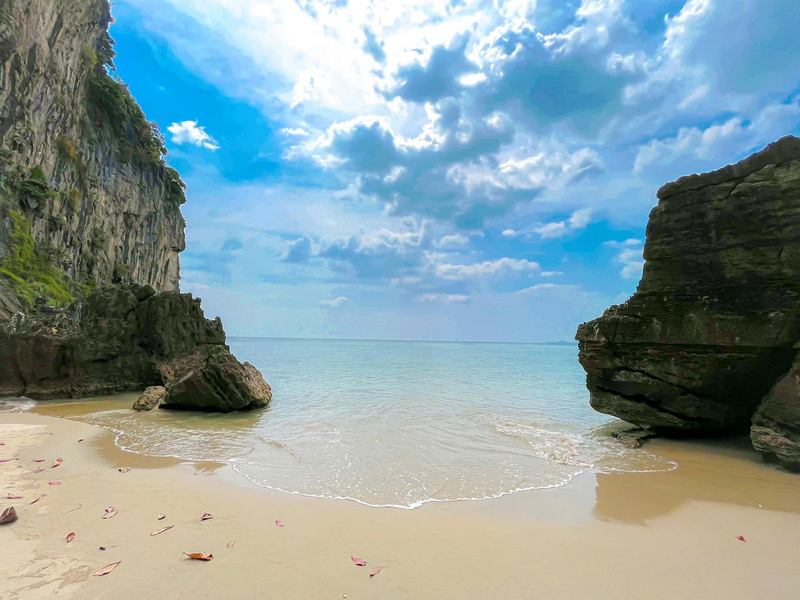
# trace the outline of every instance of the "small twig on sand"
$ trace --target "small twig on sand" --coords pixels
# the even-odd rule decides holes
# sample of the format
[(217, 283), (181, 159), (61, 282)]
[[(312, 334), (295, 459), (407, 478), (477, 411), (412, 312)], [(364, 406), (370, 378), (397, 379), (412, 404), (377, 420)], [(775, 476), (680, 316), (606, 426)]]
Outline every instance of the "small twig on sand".
[(78, 510), (82, 508), (82, 504), (79, 504), (78, 507), (75, 508), (70, 510), (63, 513), (61, 514), (64, 515), (65, 515)]

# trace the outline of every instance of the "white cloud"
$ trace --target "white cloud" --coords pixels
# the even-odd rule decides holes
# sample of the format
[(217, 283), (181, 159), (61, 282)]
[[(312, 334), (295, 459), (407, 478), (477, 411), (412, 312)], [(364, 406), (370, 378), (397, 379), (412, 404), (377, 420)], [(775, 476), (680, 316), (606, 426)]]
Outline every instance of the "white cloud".
[(206, 132), (204, 127), (198, 125), (198, 121), (185, 121), (178, 123), (172, 123), (167, 129), (171, 134), (172, 141), (177, 144), (190, 144), (208, 149), (214, 151), (218, 150), (220, 147), (214, 139)]
[(415, 302), (430, 303), (440, 302), (448, 304), (459, 303), (464, 303), (469, 300), (469, 296), (458, 294), (448, 294), (428, 293), (415, 297)]
[(534, 228), (535, 232), (545, 239), (550, 239), (559, 238), (576, 231), (585, 228), (591, 221), (592, 209), (586, 208), (575, 211), (570, 218), (564, 221), (550, 223)]
[(538, 263), (522, 259), (502, 258), (496, 260), (468, 265), (452, 264), (437, 264), (434, 268), (435, 274), (440, 278), (452, 280), (464, 280), (512, 274), (526, 274), (536, 272), (540, 269)]
[(350, 300), (347, 297), (341, 296), (333, 299), (325, 300), (321, 301), (320, 306), (327, 308), (334, 308), (342, 306), (342, 305)]
[(615, 258), (615, 261), (622, 264), (623, 266), (620, 272), (621, 276), (626, 279), (639, 279), (642, 274), (642, 269), (645, 262), (642, 257), (643, 247), (643, 242), (638, 239), (633, 238), (622, 241), (605, 241), (604, 245), (620, 250)]

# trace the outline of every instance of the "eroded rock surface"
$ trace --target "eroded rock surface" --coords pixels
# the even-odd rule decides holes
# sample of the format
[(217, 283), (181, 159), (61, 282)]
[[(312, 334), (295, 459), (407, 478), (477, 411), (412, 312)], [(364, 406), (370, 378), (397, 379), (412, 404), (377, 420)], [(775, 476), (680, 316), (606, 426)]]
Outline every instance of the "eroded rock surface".
[(714, 435), (746, 431), (761, 400), (767, 398), (755, 419), (752, 439), (762, 453), (789, 457), (796, 451), (800, 424), (796, 380), (788, 373), (797, 354), (796, 342), (800, 339), (800, 140), (787, 136), (741, 162), (713, 172), (685, 177), (662, 187), (648, 223), (643, 276), (636, 293), (624, 304), (610, 307), (601, 317), (580, 326), (576, 335), (594, 409), (667, 434)]
[(162, 402), (166, 394), (166, 389), (162, 386), (148, 386), (141, 395), (132, 406), (134, 410), (142, 412), (152, 410), (158, 407)]

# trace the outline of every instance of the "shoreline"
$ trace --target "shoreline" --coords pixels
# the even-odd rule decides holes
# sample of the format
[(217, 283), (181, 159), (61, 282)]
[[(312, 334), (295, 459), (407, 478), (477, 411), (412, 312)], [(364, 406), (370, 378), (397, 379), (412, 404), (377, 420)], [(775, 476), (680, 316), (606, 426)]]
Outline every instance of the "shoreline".
[[(20, 520), (0, 527), (6, 558), (1, 566), (0, 597), (5, 598), (278, 598), (503, 598), (678, 598), (791, 598), (800, 584), (800, 478), (764, 465), (733, 443), (651, 441), (650, 449), (679, 463), (677, 470), (657, 473), (584, 473), (563, 487), (518, 492), (497, 499), (426, 504), (415, 510), (384, 509), (279, 492), (251, 485), (224, 463), (197, 463), (134, 454), (115, 447), (113, 433), (92, 425), (57, 417), (8, 412), (0, 414), (0, 459), (18, 456), (19, 460), (0, 463), (0, 507), (15, 505)], [(211, 563), (186, 560), (182, 552), (214, 553)], [(123, 563), (109, 575), (94, 578), (91, 573), (120, 559)], [(113, 519), (101, 519), (109, 505), (120, 511)], [(364, 557), (369, 566), (357, 568), (349, 557)], [(175, 527), (154, 537), (149, 534), (170, 524)], [(377, 564), (382, 571), (372, 579), (368, 572)], [(50, 467), (55, 458), (65, 459), (58, 468)], [(75, 531), (75, 539), (67, 544), (64, 536)], [(23, 499), (6, 500), (8, 494), (23, 495)], [(204, 511), (215, 517), (201, 522)]]

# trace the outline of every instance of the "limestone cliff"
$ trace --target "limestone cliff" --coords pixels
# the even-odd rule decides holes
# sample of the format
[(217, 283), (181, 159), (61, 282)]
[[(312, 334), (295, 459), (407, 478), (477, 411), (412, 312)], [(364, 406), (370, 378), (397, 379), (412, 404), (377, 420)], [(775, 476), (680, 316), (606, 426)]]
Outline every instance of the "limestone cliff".
[(178, 253), (184, 249), (184, 223), (179, 207), (185, 201), (181, 177), (162, 160), (163, 139), (146, 119), (125, 86), (107, 72), (114, 56), (108, 30), (111, 18), (108, 0), (4, 0), (0, 5), (0, 274), (0, 319), (39, 299), (51, 304), (65, 304), (104, 283), (131, 282), (150, 285), (157, 291), (176, 291), (179, 279)]
[(185, 187), (177, 172), (165, 164), (163, 139), (156, 124), (149, 122), (113, 69), (113, 42), (107, 33), (111, 18), (109, 0), (0, 0), (0, 395), (25, 395), (36, 398), (89, 396), (165, 384), (164, 405), (223, 411), (266, 406), (272, 398), (270, 388), (252, 365), (240, 364), (229, 352), (220, 320), (205, 320), (199, 300), (179, 292), (179, 254), (184, 248), (184, 221), (180, 211)]
[[(685, 177), (662, 187), (648, 223), (643, 276), (635, 294), (625, 304), (610, 307), (601, 317), (578, 327), (580, 361), (585, 370), (593, 408), (668, 434), (717, 435), (747, 430), (762, 399), (768, 397), (752, 431), (759, 451), (791, 468), (800, 468), (800, 404), (797, 399), (798, 387), (790, 377), (776, 393), (771, 388), (788, 373), (798, 353), (796, 344), (800, 338), (800, 139), (788, 136), (743, 161), (715, 172)], [(779, 453), (774, 446), (779, 442), (785, 446)]]

